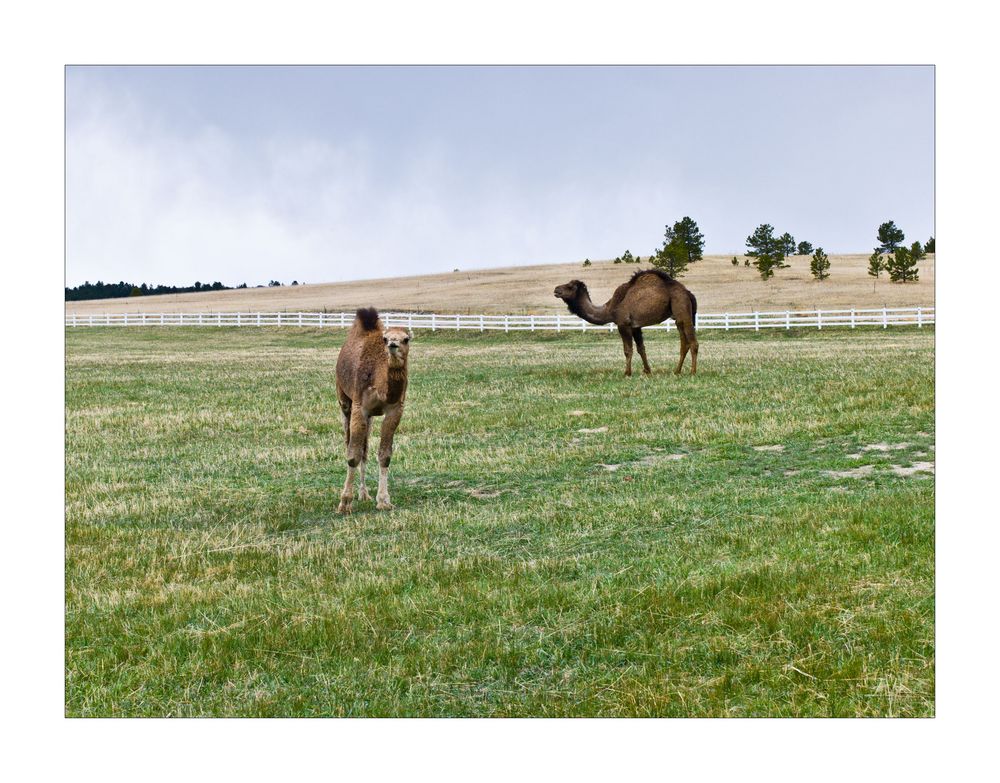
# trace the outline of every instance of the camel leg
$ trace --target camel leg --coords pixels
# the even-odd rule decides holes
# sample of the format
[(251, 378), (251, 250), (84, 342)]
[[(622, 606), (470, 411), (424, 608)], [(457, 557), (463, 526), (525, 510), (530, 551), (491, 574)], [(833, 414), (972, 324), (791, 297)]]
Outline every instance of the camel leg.
[(350, 445), (350, 426), (352, 407), (352, 402), (350, 398), (341, 395), (339, 402), (342, 414), (342, 422), (345, 440), (345, 448)]
[(368, 445), (369, 438), (367, 433), (370, 431), (371, 421), (370, 417), (366, 417), (366, 434), (363, 445), (361, 460), (358, 466), (358, 482), (359, 488), (358, 499), (364, 501), (372, 500), (368, 491), (365, 478), (366, 472)]
[(684, 330), (679, 323), (677, 326), (677, 332), (680, 336), (681, 340), (681, 357), (674, 369), (674, 375), (681, 375), (681, 369), (684, 365), (684, 359), (687, 355), (688, 349), (688, 345), (687, 338), (684, 333)]
[(633, 339), (632, 330), (628, 327), (623, 325), (618, 327), (621, 338), (623, 342), (623, 346), (626, 362), (625, 376), (628, 377), (632, 375), (632, 367), (631, 369), (633, 350)]
[(644, 346), (644, 341), (641, 328), (634, 328), (632, 332), (634, 339), (636, 348), (643, 362), (643, 372), (646, 376), (651, 374), (651, 368), (648, 362)]
[(697, 364), (698, 342), (693, 324), (687, 322), (684, 327), (686, 342), (690, 348), (691, 354), (691, 375), (696, 374)]
[(367, 456), (371, 424), (371, 416), (364, 416), (364, 435), (361, 444), (361, 452), (360, 461), (358, 465), (358, 500), (366, 501), (371, 499), (366, 483), (366, 474)]
[(388, 510), (392, 508), (388, 490), (388, 472), (392, 454), (394, 434), (402, 417), (403, 406), (401, 402), (388, 410), (383, 421), (378, 455), (379, 471), (379, 480), (375, 506), (380, 510)]
[(344, 486), (341, 495), (340, 502), (338, 508), (338, 513), (349, 513), (351, 510), (351, 505), (353, 498), (354, 481), (356, 470), (354, 467), (349, 466)]
[(338, 509), (338, 513), (346, 513), (350, 511), (353, 498), (353, 482), (358, 464), (362, 461), (364, 450), (363, 444), (367, 441), (368, 433), (367, 429), (368, 419), (362, 412), (360, 405), (353, 405), (351, 413), (349, 442), (347, 449), (348, 474)]

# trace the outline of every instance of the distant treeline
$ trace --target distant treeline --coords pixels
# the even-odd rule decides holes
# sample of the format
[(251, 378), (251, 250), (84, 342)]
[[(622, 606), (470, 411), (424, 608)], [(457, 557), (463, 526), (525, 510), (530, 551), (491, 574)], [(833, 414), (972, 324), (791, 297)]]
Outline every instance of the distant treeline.
[[(233, 287), (226, 286), (217, 281), (210, 284), (197, 282), (191, 287), (159, 285), (151, 286), (144, 283), (138, 286), (122, 281), (115, 283), (105, 283), (101, 281), (94, 283), (86, 282), (74, 288), (66, 287), (65, 292), (65, 301), (72, 301), (126, 297), (227, 290), (233, 290)], [(283, 284), (273, 279), (268, 283), (268, 287), (279, 287)], [(245, 282), (234, 288), (239, 289), (249, 288)], [(293, 281), (291, 285), (299, 285), (298, 281)]]

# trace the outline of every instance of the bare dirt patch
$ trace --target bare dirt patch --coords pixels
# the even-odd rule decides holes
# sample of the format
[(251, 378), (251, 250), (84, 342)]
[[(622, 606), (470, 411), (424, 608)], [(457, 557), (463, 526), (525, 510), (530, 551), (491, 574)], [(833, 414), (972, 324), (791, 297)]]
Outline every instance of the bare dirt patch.
[(594, 428), (583, 428), (578, 430), (579, 433), (584, 434), (595, 434), (608, 432), (608, 428), (607, 425), (602, 427)]
[(780, 444), (771, 445), (753, 446), (754, 450), (764, 452), (782, 452), (785, 450), (785, 446)]
[(825, 474), (836, 478), (859, 478), (869, 476), (874, 470), (874, 466), (870, 465), (864, 465), (854, 469), (843, 471), (825, 471)]
[(668, 462), (681, 460), (687, 457), (687, 454), (677, 453), (666, 453), (656, 452), (633, 461), (622, 463), (598, 463), (598, 466), (609, 472), (613, 472), (623, 468), (649, 467)]
[(846, 455), (852, 459), (860, 459), (864, 453), (873, 452), (886, 453), (892, 451), (904, 450), (910, 448), (911, 444), (906, 442), (894, 444), (879, 442), (881, 443), (869, 444), (861, 447), (859, 452)]
[(916, 462), (909, 466), (905, 467), (893, 464), (890, 468), (894, 474), (905, 477), (924, 472), (933, 473), (935, 468), (934, 462), (921, 461)]

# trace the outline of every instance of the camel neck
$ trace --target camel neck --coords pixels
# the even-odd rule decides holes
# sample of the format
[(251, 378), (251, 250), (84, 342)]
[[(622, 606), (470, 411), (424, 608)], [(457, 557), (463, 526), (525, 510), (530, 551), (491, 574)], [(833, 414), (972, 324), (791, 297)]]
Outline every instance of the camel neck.
[(576, 299), (569, 303), (570, 308), (572, 312), (590, 323), (597, 325), (603, 325), (609, 323), (612, 319), (608, 314), (606, 305), (598, 306), (594, 305), (590, 297), (588, 292), (584, 291)]
[(391, 366), (387, 366), (387, 380), (386, 399), (387, 403), (393, 403), (399, 401), (405, 392), (407, 381), (407, 367), (405, 363), (398, 367)]

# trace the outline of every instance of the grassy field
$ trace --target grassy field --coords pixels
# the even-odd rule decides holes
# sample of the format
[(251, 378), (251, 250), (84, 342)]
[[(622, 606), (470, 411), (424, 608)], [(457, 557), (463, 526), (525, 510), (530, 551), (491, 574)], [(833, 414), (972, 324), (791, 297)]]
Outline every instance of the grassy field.
[(647, 341), (655, 376), (624, 378), (617, 334), (501, 335), (418, 333), (411, 352), (411, 388), (389, 479), (396, 510), (381, 513), (363, 502), (346, 518), (334, 513), (345, 470), (332, 378), (341, 331), (129, 328), (68, 330), (66, 366), (66, 713), (72, 716), (929, 716), (934, 714), (934, 390), (932, 329), (701, 334), (700, 375), (675, 377), (676, 336), (656, 333)]
[[(316, 311), (349, 312), (377, 301), (381, 310), (422, 311), (445, 313), (544, 313), (565, 312), (565, 306), (552, 295), (554, 287), (576, 277), (587, 282), (595, 301), (602, 302), (637, 269), (650, 266), (596, 261), (589, 267), (581, 267), (581, 262), (472, 270), (380, 280), (374, 280), (117, 299), (66, 303), (66, 312), (83, 315), (110, 312)], [(868, 254), (831, 255), (831, 277), (821, 283), (813, 280), (809, 268), (810, 256), (790, 256), (788, 269), (779, 270), (771, 281), (763, 282), (754, 268), (731, 264), (731, 256), (708, 256), (691, 266), (681, 281), (697, 295), (700, 313), (745, 312), (755, 309), (875, 308), (884, 306), (928, 306), (934, 303), (935, 255), (921, 261), (918, 283), (890, 284), (884, 275), (877, 282), (867, 275)]]

